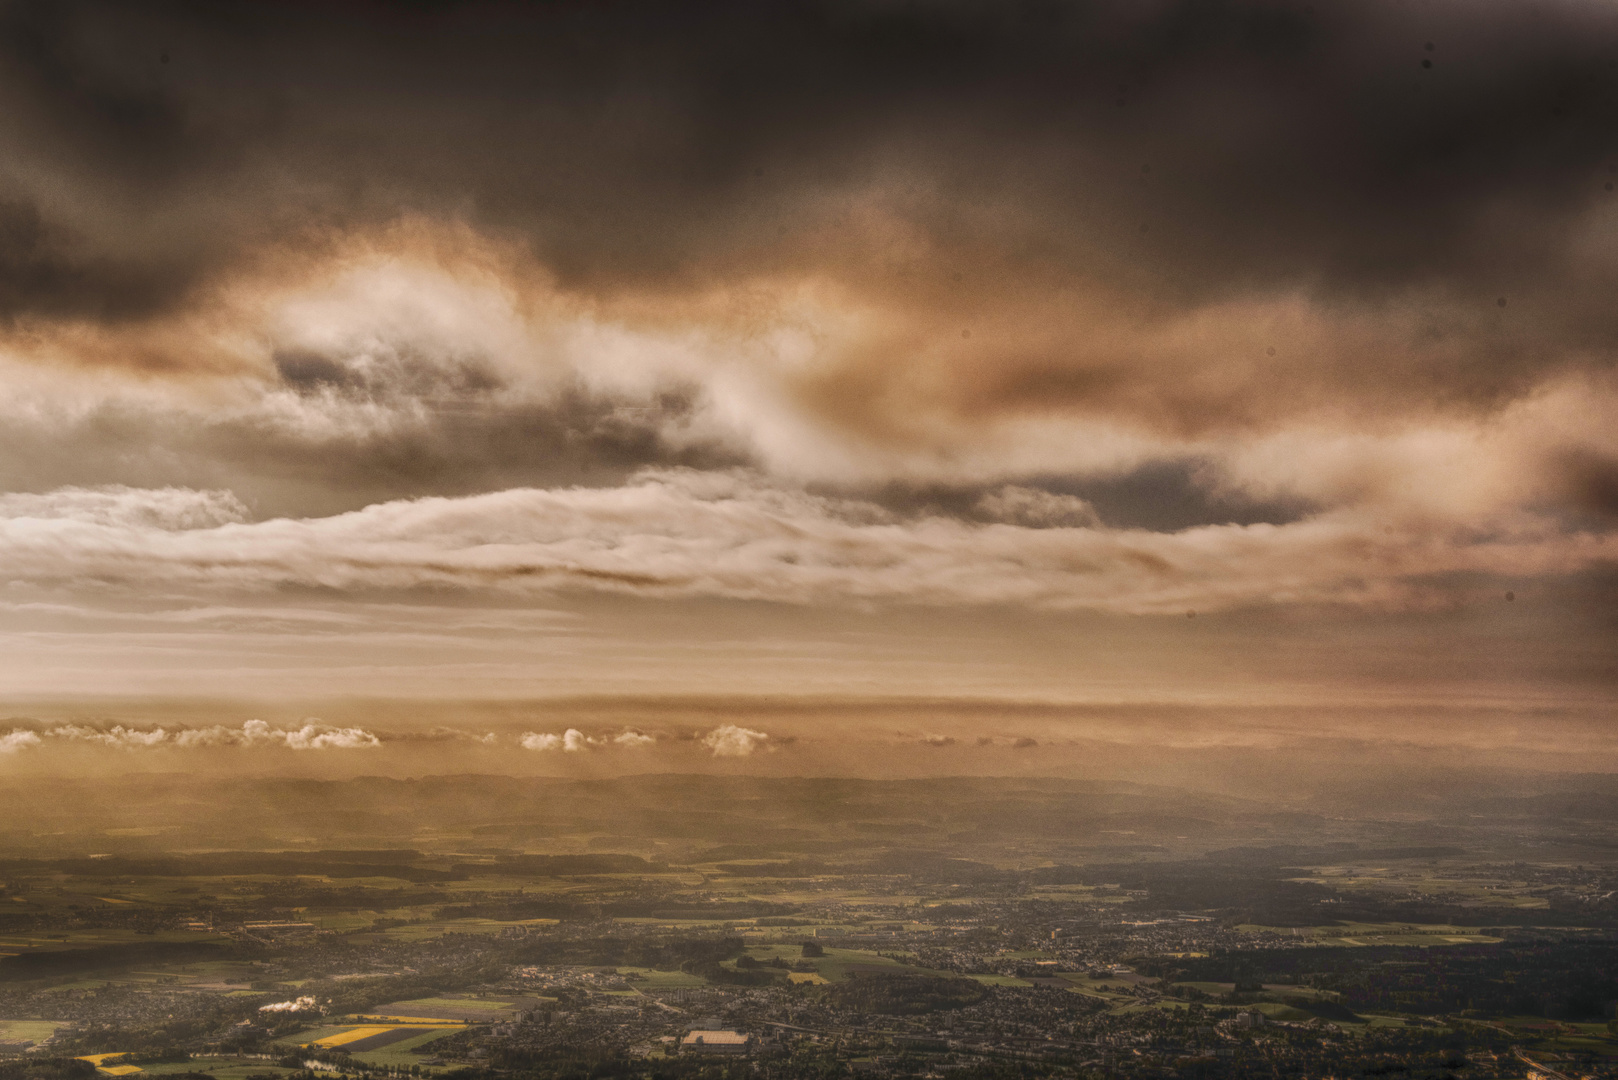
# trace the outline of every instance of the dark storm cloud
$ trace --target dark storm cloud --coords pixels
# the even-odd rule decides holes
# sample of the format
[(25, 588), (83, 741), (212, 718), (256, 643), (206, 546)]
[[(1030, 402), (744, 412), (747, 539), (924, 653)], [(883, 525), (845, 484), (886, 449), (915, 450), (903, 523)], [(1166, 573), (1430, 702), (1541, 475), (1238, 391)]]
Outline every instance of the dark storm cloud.
[(827, 3), (707, 4), (416, 5), (8, 3), (0, 17), (7, 175), (0, 281), (10, 313), (128, 315), (157, 309), (194, 287), (241, 246), (313, 224), (353, 222), (409, 209), (458, 213), (525, 238), (565, 282), (594, 288), (846, 259), (817, 237), (846, 226), (844, 198), (875, 187), (957, 261), (934, 272), (1101, 270), (1162, 298), (1296, 286), (1359, 297), (1435, 283), (1487, 316), (1500, 296), (1557, 309), (1568, 333), (1606, 338), (1588, 307), (1602, 281), (1554, 296), (1574, 267), (1566, 233), (1606, 192), (1618, 123), (1618, 14), (1597, 4), (1182, 3)]
[(1585, 452), (1571, 452), (1561, 456), (1559, 462), (1567, 487), (1573, 509), (1609, 522), (1618, 518), (1618, 459)]
[(1032, 477), (1017, 485), (888, 484), (865, 495), (873, 502), (903, 518), (936, 515), (986, 522), (1007, 521), (1036, 527), (1099, 523), (1114, 528), (1174, 531), (1208, 523), (1247, 525), (1263, 523), (1284, 524), (1302, 519), (1314, 508), (1298, 500), (1262, 499), (1220, 487), (1217, 468), (1209, 463), (1181, 459), (1153, 461), (1115, 475)]

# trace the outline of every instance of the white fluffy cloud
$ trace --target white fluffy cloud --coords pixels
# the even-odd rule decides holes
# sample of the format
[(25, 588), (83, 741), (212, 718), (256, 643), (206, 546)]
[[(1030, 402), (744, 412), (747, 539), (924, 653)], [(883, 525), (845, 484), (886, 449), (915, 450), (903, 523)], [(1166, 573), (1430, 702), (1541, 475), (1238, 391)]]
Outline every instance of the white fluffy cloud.
[(622, 749), (637, 749), (655, 745), (658, 740), (654, 737), (632, 729), (626, 730), (616, 735), (588, 736), (578, 728), (569, 728), (561, 734), (528, 732), (519, 737), (519, 744), (525, 749), (537, 751), (557, 751), (577, 753), (595, 749), (617, 748)]
[(145, 730), (130, 728), (119, 725), (104, 729), (81, 725), (69, 724), (49, 728), (44, 733), (48, 738), (99, 744), (110, 747), (128, 749), (143, 749), (161, 745), (170, 739), (170, 733), (161, 727)]
[(703, 737), (702, 742), (716, 757), (747, 757), (768, 746), (770, 736), (766, 733), (731, 724), (726, 724), (712, 730)]
[(218, 725), (202, 728), (130, 728), (119, 724), (104, 729), (81, 724), (61, 724), (40, 730), (16, 729), (0, 737), (0, 753), (11, 753), (40, 746), (48, 740), (83, 743), (127, 750), (137, 750), (167, 747), (194, 748), (232, 747), (282, 747), (293, 750), (358, 749), (381, 746), (381, 740), (377, 735), (357, 727), (337, 728), (312, 720), (295, 729), (279, 729), (259, 720), (250, 720), (238, 729)]
[(311, 996), (301, 996), (296, 999), (259, 1006), (259, 1012), (295, 1012), (315, 1010), (318, 1006), (315, 998)]
[(357, 727), (335, 728), (315, 723), (307, 723), (298, 729), (282, 731), (273, 729), (259, 721), (249, 721), (245, 727), (252, 729), (250, 739), (273, 742), (282, 741), (289, 749), (300, 750), (338, 748), (343, 749), (371, 748), (381, 745), (380, 740), (374, 734)]
[(559, 751), (573, 753), (583, 752), (598, 744), (599, 740), (589, 738), (581, 731), (575, 728), (570, 728), (561, 734), (528, 732), (522, 735), (519, 740), (521, 746), (526, 749), (540, 751)]
[(355, 727), (338, 728), (309, 719), (300, 728), (278, 729), (261, 720), (249, 720), (239, 730), (220, 726), (179, 731), (174, 734), (173, 741), (181, 746), (260, 746), (283, 747), (294, 750), (351, 749), (373, 748), (381, 745), (381, 739), (371, 732)]
[(33, 731), (18, 729), (0, 736), (0, 754), (14, 754), (21, 750), (38, 746), (42, 741), (39, 735)]

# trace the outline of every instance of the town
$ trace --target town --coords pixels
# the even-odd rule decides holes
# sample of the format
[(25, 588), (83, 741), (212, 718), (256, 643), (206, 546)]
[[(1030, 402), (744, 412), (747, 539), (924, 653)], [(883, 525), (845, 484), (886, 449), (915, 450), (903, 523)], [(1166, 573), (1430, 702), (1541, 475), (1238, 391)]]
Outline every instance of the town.
[(631, 855), (485, 856), (325, 851), (256, 875), (242, 855), (11, 861), (5, 867), (0, 1000), (5, 1077), (192, 1076), (228, 1080), (293, 1076), (820, 1077), (843, 1075), (1177, 1077), (1382, 1075), (1492, 1077), (1617, 1075), (1618, 939), (1609, 874), (1552, 866), (1478, 864), (1415, 850), (1379, 853), (1378, 867), (1257, 865), (1225, 874), (1202, 908), (1182, 907), (1185, 867), (1177, 862), (999, 869), (958, 860), (892, 869), (753, 859), (662, 866)]

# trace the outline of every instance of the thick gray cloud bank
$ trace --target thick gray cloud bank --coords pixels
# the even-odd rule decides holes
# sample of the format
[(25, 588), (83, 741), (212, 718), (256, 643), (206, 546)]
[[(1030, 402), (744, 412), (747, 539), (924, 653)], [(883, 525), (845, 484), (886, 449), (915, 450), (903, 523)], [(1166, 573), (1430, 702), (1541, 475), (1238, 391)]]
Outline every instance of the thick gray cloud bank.
[[(1606, 4), (1340, 3), (895, 3), (525, 4), (29, 3), (0, 12), (7, 174), (5, 305), (10, 312), (132, 319), (173, 304), (237, 254), (237, 245), (311, 223), (345, 225), (407, 209), (459, 215), (522, 235), (569, 282), (655, 281), (826, 257), (825, 238), (782, 243), (781, 231), (835, 229), (861, 194), (883, 197), (935, 241), (962, 255), (977, 245), (1060, 268), (1094, 263), (1180, 299), (1296, 285), (1354, 296), (1435, 285), (1469, 309), (1541, 297), (1573, 333), (1604, 341), (1605, 322), (1578, 317), (1601, 282), (1552, 300), (1590, 260), (1568, 232), (1605, 204), (1618, 110), (1618, 16)], [(979, 268), (962, 263), (931, 268), (941, 281)]]

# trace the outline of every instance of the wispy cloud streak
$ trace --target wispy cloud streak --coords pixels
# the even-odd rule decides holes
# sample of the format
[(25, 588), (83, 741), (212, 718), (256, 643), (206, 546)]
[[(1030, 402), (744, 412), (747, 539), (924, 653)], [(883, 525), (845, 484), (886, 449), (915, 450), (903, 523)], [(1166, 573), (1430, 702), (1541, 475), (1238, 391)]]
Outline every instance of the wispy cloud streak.
[[(870, 504), (776, 487), (748, 474), (699, 474), (675, 471), (646, 474), (627, 486), (609, 489), (514, 490), (456, 499), (438, 498), (393, 502), (334, 517), (177, 527), (165, 519), (78, 513), (87, 493), (69, 489), (0, 520), (0, 561), (12, 581), (133, 589), (154, 586), (258, 590), (297, 586), (353, 591), (434, 587), (535, 595), (563, 590), (604, 590), (650, 597), (721, 597), (789, 603), (860, 602), (991, 604), (1146, 613), (1304, 602), (1398, 607), (1432, 602), (1431, 579), (1451, 573), (1546, 574), (1575, 572), (1618, 557), (1618, 535), (1567, 530), (1555, 519), (1518, 511), (1496, 513), (1485, 524), (1424, 516), (1398, 522), (1346, 508), (1283, 525), (1204, 526), (1173, 533), (1067, 525), (1047, 528), (940, 518), (899, 520)], [(192, 493), (197, 507), (230, 507), (226, 493)], [(161, 507), (175, 498), (161, 490), (150, 496)], [(121, 491), (118, 498), (138, 503), (138, 493)]]

